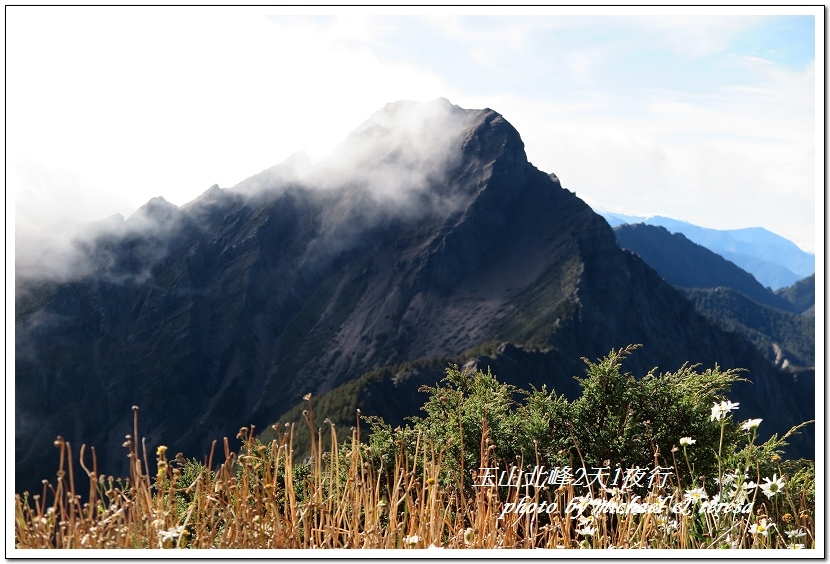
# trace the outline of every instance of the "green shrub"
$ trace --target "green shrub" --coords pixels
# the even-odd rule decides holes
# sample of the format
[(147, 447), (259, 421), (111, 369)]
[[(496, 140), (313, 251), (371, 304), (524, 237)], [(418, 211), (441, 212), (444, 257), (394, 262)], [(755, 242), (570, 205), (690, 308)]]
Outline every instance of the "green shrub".
[[(465, 370), (450, 365), (445, 376), (435, 387), (425, 386), (420, 389), (430, 394), (423, 408), (427, 415), (411, 419), (413, 425), (393, 430), (379, 418), (366, 418), (372, 428), (371, 451), (387, 464), (404, 450), (412, 456), (416, 440), (430, 441), (439, 447), (443, 459), (441, 480), (445, 486), (468, 488), (473, 485), (473, 475), (482, 460), (482, 445), (487, 449), (489, 465), (507, 470), (512, 465), (526, 469), (534, 466), (582, 468), (608, 467), (608, 482), (612, 481), (618, 469), (668, 467), (673, 478), (686, 488), (713, 485), (724, 470), (741, 466), (771, 473), (772, 463), (786, 443), (775, 436), (762, 446), (748, 443), (749, 436), (727, 411), (714, 420), (712, 406), (724, 402), (731, 385), (740, 380), (739, 370), (714, 368), (703, 371), (687, 364), (676, 371), (660, 374), (651, 372), (639, 378), (622, 371), (622, 361), (637, 345), (613, 351), (595, 363), (585, 359), (586, 375), (577, 379), (584, 392), (573, 402), (546, 389), (526, 391), (500, 382), (489, 372)], [(689, 436), (695, 443), (681, 449), (680, 438)]]

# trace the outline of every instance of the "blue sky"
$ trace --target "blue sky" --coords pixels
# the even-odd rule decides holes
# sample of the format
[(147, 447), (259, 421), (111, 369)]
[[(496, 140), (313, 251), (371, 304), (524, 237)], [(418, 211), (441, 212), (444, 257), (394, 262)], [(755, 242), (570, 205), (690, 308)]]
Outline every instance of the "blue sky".
[(815, 230), (823, 228), (822, 161), (823, 52), (816, 62), (816, 8), (660, 8), (479, 10), (426, 8), (329, 9), (115, 8), (7, 8), (7, 184), (14, 192), (17, 237), (133, 211), (154, 195), (182, 205), (216, 183), (227, 188), (303, 149), (319, 156), (386, 103), (401, 99), (428, 100), (443, 96), (464, 108), (490, 107), (503, 114), (521, 133), (530, 160), (596, 208), (635, 215), (664, 215), (713, 228), (765, 227), (814, 252), (822, 243)]

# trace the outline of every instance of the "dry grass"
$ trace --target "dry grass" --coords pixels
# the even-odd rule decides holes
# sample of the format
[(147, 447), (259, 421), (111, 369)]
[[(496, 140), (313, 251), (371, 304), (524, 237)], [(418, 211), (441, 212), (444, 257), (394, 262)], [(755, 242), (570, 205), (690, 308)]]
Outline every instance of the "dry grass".
[[(239, 431), (245, 446), (239, 454), (230, 452), (225, 440), (224, 462), (213, 467), (213, 451), (206, 467), (167, 457), (165, 448), (160, 446), (151, 460), (138, 434), (136, 407), (134, 432), (126, 441), (131, 470), (129, 480), (98, 476), (94, 453), (86, 460), (84, 447), (79, 452), (87, 476), (73, 476), (72, 447), (59, 437), (60, 467), (56, 486), (45, 483), (41, 494), (15, 496), (15, 538), (17, 548), (427, 548), (786, 548), (788, 543), (814, 548), (814, 521), (803, 500), (792, 500), (784, 494), (772, 499), (780, 510), (766, 516), (767, 506), (755, 505), (751, 514), (699, 513), (695, 504), (690, 514), (672, 513), (668, 507), (657, 513), (614, 513), (599, 505), (601, 499), (614, 505), (633, 501), (635, 493), (577, 489), (571, 486), (557, 488), (439, 487), (443, 450), (419, 436), (414, 458), (401, 448), (396, 459), (377, 469), (368, 446), (360, 441), (359, 424), (344, 442), (338, 441), (333, 424), (328, 426), (331, 448), (323, 453), (322, 431), (315, 433), (311, 465), (295, 467), (292, 454), (292, 427), (271, 444), (258, 444), (250, 428)], [(672, 503), (682, 502), (685, 494), (673, 478), (661, 489), (656, 486), (642, 496), (644, 503), (668, 497)], [(520, 505), (523, 497), (526, 505), (557, 502), (554, 512), (502, 512)], [(482, 440), (482, 468), (489, 466), (486, 431)], [(89, 484), (86, 502), (77, 491), (76, 482)], [(804, 535), (787, 538), (785, 530), (798, 531)]]

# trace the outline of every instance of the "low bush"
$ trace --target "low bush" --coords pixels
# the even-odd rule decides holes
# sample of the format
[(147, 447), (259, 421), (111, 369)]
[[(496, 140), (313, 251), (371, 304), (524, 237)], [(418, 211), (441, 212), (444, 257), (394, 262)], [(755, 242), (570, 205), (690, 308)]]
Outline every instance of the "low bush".
[(275, 428), (277, 438), (265, 444), (256, 439), (252, 427), (239, 430), (244, 447), (236, 454), (224, 443), (224, 462), (213, 465), (214, 451), (205, 463), (180, 457), (168, 460), (166, 447), (158, 446), (152, 462), (137, 431), (125, 441), (132, 471), (129, 479), (104, 478), (80, 451), (90, 490), (86, 501), (77, 493), (70, 446), (59, 437), (60, 461), (56, 486), (45, 482), (42, 493), (15, 496), (15, 543), (20, 548), (586, 548), (814, 548), (815, 470), (811, 460), (784, 461), (781, 453), (791, 432), (756, 445), (759, 418), (739, 422), (735, 417), (741, 406), (726, 399), (729, 386), (740, 378), (738, 371), (685, 366), (676, 372), (635, 377), (622, 371), (622, 362), (632, 346), (587, 364), (582, 396), (571, 402), (547, 389), (525, 391), (499, 382), (492, 374), (449, 367), (445, 378), (429, 391), (423, 416), (394, 429), (377, 417), (364, 417), (368, 431), (357, 425), (340, 441), (331, 422), (315, 433), (312, 397), (307, 395), (306, 422), (312, 432), (312, 457), (302, 465), (293, 462), (293, 427)]

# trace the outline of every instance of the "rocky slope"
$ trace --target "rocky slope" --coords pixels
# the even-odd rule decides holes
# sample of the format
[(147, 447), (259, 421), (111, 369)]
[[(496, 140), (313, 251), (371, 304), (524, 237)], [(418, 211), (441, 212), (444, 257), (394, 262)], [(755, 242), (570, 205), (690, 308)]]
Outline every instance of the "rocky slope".
[[(308, 392), (337, 394), (350, 385), (380, 410), (402, 417), (414, 413), (421, 401), (411, 387), (440, 378), (440, 364), (450, 358), (490, 364), (525, 387), (532, 380), (565, 391), (582, 371), (580, 357), (596, 358), (617, 347), (640, 342), (645, 347), (630, 359), (630, 370), (673, 369), (687, 361), (747, 368), (754, 383), (734, 390), (747, 417), (764, 417), (771, 432), (813, 417), (803, 397), (813, 392), (809, 378), (779, 372), (748, 343), (713, 326), (635, 255), (620, 249), (608, 224), (556, 180), (528, 163), (519, 133), (493, 110), (463, 110), (442, 99), (425, 104), (391, 103), (354, 132), (328, 161), (314, 165), (295, 161), (269, 169), (228, 190), (214, 187), (181, 209), (155, 198), (125, 222), (109, 222), (78, 246), (78, 260), (86, 265), (76, 277), (17, 281), (15, 404), (15, 468), (17, 489), (36, 486), (55, 471), (54, 436), (96, 446), (100, 467), (111, 473), (124, 472), (123, 437), (132, 430), (132, 405), (140, 405), (140, 425), (149, 447), (162, 443), (197, 458), (207, 453), (212, 439), (235, 435), (240, 426), (252, 423), (262, 428), (278, 420)], [(373, 386), (353, 385), (374, 371), (420, 359), (407, 373), (374, 373)], [(811, 434), (798, 448), (810, 454)]]

